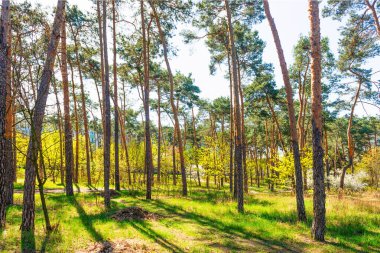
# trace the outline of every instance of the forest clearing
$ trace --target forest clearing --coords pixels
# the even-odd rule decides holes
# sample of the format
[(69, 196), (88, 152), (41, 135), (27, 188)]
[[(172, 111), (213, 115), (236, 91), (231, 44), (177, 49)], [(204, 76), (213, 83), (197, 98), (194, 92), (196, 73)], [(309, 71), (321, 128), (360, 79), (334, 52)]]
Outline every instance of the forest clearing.
[(329, 252), (380, 252), (380, 80), (380, 0), (54, 0), (0, 0), (0, 252)]

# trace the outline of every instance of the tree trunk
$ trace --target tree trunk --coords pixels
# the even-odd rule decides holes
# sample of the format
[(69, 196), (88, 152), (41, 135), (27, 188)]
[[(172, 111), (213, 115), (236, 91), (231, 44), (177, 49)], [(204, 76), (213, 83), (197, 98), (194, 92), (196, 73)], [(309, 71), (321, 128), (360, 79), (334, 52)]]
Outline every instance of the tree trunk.
[(314, 182), (313, 187), (314, 192), (313, 195), (313, 212), (314, 216), (312, 228), (312, 237), (318, 241), (324, 241), (325, 228), (326, 224), (325, 213), (326, 212), (325, 205), (325, 195), (324, 174), (323, 157), (322, 134), (322, 100), (321, 77), (321, 54), (320, 33), (319, 2), (316, 0), (309, 0), (309, 9), (310, 27), (311, 33), (310, 37), (311, 51), (311, 85), (312, 95), (311, 93), (312, 101), (312, 129), (313, 151), (313, 178)]
[(157, 106), (158, 126), (158, 137), (157, 141), (158, 143), (157, 151), (157, 180), (159, 184), (161, 180), (161, 140), (162, 134), (161, 115), (161, 91), (160, 84), (158, 81), (157, 86), (157, 95), (158, 99)]
[[(7, 132), (6, 125), (7, 105), (6, 101), (7, 93), (7, 87), (10, 80), (8, 80), (8, 66), (10, 63), (7, 59), (7, 55), (2, 53), (0, 55), (0, 229), (5, 228), (6, 220), (6, 210), (7, 194), (9, 191), (7, 181), (7, 174), (9, 173), (7, 170), (7, 156), (6, 152), (7, 144), (7, 138), (6, 134)], [(10, 16), (10, 4), (9, 0), (2, 0), (1, 18), (0, 37), (0, 52), (7, 52), (9, 46), (7, 38), (8, 38)]]
[[(196, 126), (195, 121), (194, 108), (192, 105), (191, 109), (192, 113), (192, 118), (193, 136), (193, 146), (196, 150), (197, 153), (199, 148), (197, 140)], [(201, 184), (199, 168), (199, 164), (197, 155), (195, 155), (196, 159), (195, 160), (197, 171), (197, 175), (198, 185), (200, 188)]]
[[(10, 60), (6, 64), (6, 112), (5, 133), (4, 138), (5, 136), (5, 146), (6, 166), (7, 170), (6, 183), (7, 185), (6, 202), (8, 205), (13, 204), (13, 195), (14, 189), (13, 182), (15, 170), (14, 166), (13, 145), (13, 123), (14, 125), (13, 118), (13, 101), (14, 99), (12, 95), (12, 68)], [(12, 58), (11, 46), (12, 42), (11, 25), (8, 25), (7, 42), (7, 48), (6, 50), (7, 60)]]
[(68, 64), (69, 62), (71, 72), (72, 90), (73, 101), (74, 105), (75, 128), (75, 135), (76, 139), (75, 148), (75, 160), (74, 177), (74, 183), (78, 183), (79, 181), (79, 123), (77, 105), (77, 101), (75, 91), (74, 75), (73, 68), (73, 67), (69, 60)]
[(69, 86), (67, 66), (67, 57), (66, 34), (66, 20), (65, 13), (61, 30), (61, 68), (62, 80), (64, 103), (64, 120), (65, 142), (65, 164), (66, 168), (65, 179), (65, 188), (67, 196), (74, 196), (73, 189), (73, 152), (72, 133), (72, 129), (70, 111), (70, 103)]
[(86, 105), (86, 101), (84, 87), (83, 79), (82, 70), (81, 64), (79, 58), (79, 48), (77, 40), (75, 36), (74, 37), (74, 49), (76, 57), (76, 63), (78, 68), (80, 84), (81, 94), (82, 112), (83, 116), (83, 120), (85, 139), (86, 166), (87, 180), (87, 184), (90, 185), (92, 184), (91, 179), (91, 166), (90, 155), (91, 149), (89, 137), (88, 120)]
[(302, 180), (302, 171), (300, 159), (299, 144), (298, 145), (296, 122), (294, 107), (293, 102), (293, 94), (292, 87), (290, 82), (289, 75), (285, 59), (280, 40), (276, 26), (274, 20), (271, 15), (268, 0), (264, 0), (264, 7), (267, 18), (270, 26), (275, 43), (279, 59), (286, 91), (288, 113), (289, 115), (289, 122), (291, 138), (293, 153), (295, 172), (296, 186), (296, 196), (297, 208), (298, 220), (302, 221), (306, 221), (306, 215), (304, 202)]
[(174, 120), (175, 129), (177, 138), (180, 158), (181, 171), (182, 181), (182, 195), (187, 197), (187, 188), (186, 173), (184, 153), (182, 139), (179, 122), (178, 115), (178, 109), (174, 102), (174, 83), (173, 76), (170, 64), (168, 57), (168, 53), (167, 42), (163, 31), (162, 30), (160, 20), (154, 4), (153, 4), (152, 0), (150, 0), (149, 3), (152, 9), (153, 13), (159, 33), (160, 40), (163, 47), (163, 51), (165, 62), (167, 68), (170, 86), (170, 102), (172, 109)]
[(242, 150), (242, 134), (241, 117), (245, 117), (241, 114), (241, 110), (239, 98), (238, 68), (237, 67), (237, 57), (234, 38), (234, 30), (232, 24), (231, 12), (229, 4), (229, 0), (225, 0), (225, 7), (227, 14), (228, 37), (229, 43), (229, 47), (231, 58), (232, 73), (234, 90), (235, 123), (235, 132), (236, 130), (235, 139), (235, 159), (237, 174), (237, 191), (238, 211), (242, 213), (244, 212), (244, 204), (243, 177)]
[(233, 100), (233, 90), (232, 73), (230, 61), (230, 56), (228, 56), (229, 69), (230, 83), (230, 121), (229, 150), (229, 174), (230, 192), (233, 193), (234, 191), (234, 140), (234, 121)]
[(37, 169), (33, 158), (39, 144), (37, 142), (40, 138), (42, 130), (43, 119), (45, 114), (46, 103), (49, 91), (49, 87), (53, 72), (54, 64), (56, 56), (58, 43), (60, 38), (60, 30), (62, 25), (64, 9), (66, 1), (64, 0), (58, 0), (54, 22), (48, 47), (46, 60), (44, 65), (34, 110), (32, 122), (32, 135), (29, 141), (26, 163), (23, 201), (22, 222), (21, 227), (22, 231), (27, 231), (34, 230), (35, 200), (35, 181)]
[(114, 115), (115, 120), (114, 129), (114, 149), (115, 169), (115, 190), (120, 191), (120, 185), (119, 164), (119, 130), (118, 117), (119, 119), (118, 110), (118, 97), (117, 74), (117, 61), (116, 56), (117, 58), (116, 37), (116, 11), (115, 0), (112, 0), (112, 10), (113, 38), (113, 66), (114, 88), (114, 108), (115, 117)]
[[(102, 93), (102, 99), (104, 102), (105, 98), (105, 82), (104, 63), (104, 53), (102, 25), (102, 17), (101, 13), (100, 4), (101, 1), (96, 1), (97, 7), (98, 28), (99, 36), (99, 42), (100, 52), (101, 60), (100, 58), (101, 68), (101, 73)], [(101, 110), (102, 118), (102, 124), (103, 134), (105, 129), (104, 124), (105, 120), (104, 111), (104, 106), (103, 104), (103, 109)]]
[(149, 83), (149, 64), (148, 51), (149, 49), (147, 44), (144, 11), (144, 1), (140, 0), (141, 12), (141, 19), (143, 39), (143, 48), (144, 82), (144, 100), (145, 122), (145, 164), (147, 172), (147, 185), (146, 199), (151, 199), (152, 191), (153, 168), (152, 151), (151, 137), (150, 130), (149, 94), (150, 90)]
[(104, 204), (106, 208), (110, 208), (110, 191), (109, 187), (110, 173), (110, 140), (111, 136), (110, 101), (110, 86), (109, 67), (108, 60), (107, 37), (107, 5), (106, 1), (103, 1), (103, 42), (104, 56), (105, 78), (105, 85), (104, 92), (105, 90), (104, 107), (105, 120), (104, 125), (104, 184)]
[(62, 116), (58, 94), (56, 82), (55, 78), (53, 78), (52, 85), (53, 85), (54, 93), (56, 98), (57, 114), (58, 125), (59, 135), (60, 156), (60, 176), (61, 184), (63, 185), (65, 181), (64, 178), (63, 162), (63, 158), (62, 131)]

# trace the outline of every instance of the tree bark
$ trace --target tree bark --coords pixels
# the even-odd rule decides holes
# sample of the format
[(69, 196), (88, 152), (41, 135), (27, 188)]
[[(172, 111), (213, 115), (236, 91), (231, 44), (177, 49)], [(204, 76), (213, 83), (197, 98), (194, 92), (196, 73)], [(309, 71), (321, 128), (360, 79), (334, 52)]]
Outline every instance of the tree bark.
[(69, 62), (71, 72), (72, 90), (73, 101), (74, 105), (75, 128), (75, 136), (76, 140), (75, 147), (75, 169), (73, 166), (74, 170), (74, 183), (78, 183), (79, 179), (79, 123), (77, 105), (77, 101), (75, 91), (74, 74), (72, 65), (69, 60), (68, 64)]
[[(101, 14), (100, 3), (102, 1), (96, 1), (97, 5), (97, 15), (98, 21), (99, 41), (100, 52), (101, 60), (100, 58), (101, 67), (101, 73), (102, 93), (102, 99), (104, 102), (105, 98), (105, 86), (104, 59), (104, 50), (103, 41), (102, 22), (102, 18)], [(104, 106), (103, 104), (103, 109), (101, 110), (102, 118), (102, 125), (103, 133), (105, 128), (104, 125), (105, 120), (104, 111)]]
[(58, 0), (57, 7), (47, 52), (46, 60), (44, 65), (34, 110), (32, 122), (32, 136), (30, 137), (27, 155), (25, 173), (25, 177), (23, 201), (22, 222), (21, 227), (22, 231), (29, 231), (34, 230), (35, 202), (35, 181), (37, 168), (36, 167), (36, 161), (34, 161), (35, 153), (39, 146), (38, 142), (41, 136), (43, 120), (45, 112), (46, 103), (49, 91), (49, 87), (53, 72), (54, 64), (56, 56), (58, 43), (60, 38), (60, 30), (62, 25), (64, 9), (66, 2), (65, 0)]
[(64, 103), (64, 120), (65, 142), (65, 165), (66, 169), (65, 178), (65, 188), (67, 196), (74, 196), (73, 187), (73, 150), (72, 133), (72, 129), (70, 113), (70, 103), (69, 86), (67, 66), (67, 57), (66, 34), (66, 19), (65, 13), (61, 30), (61, 68), (62, 80)]
[(76, 36), (74, 36), (74, 49), (76, 57), (76, 63), (78, 68), (80, 84), (81, 94), (82, 112), (83, 116), (83, 120), (85, 139), (85, 144), (86, 162), (87, 184), (90, 185), (92, 184), (91, 179), (91, 158), (90, 160), (91, 147), (89, 138), (88, 119), (87, 111), (86, 106), (86, 101), (84, 87), (82, 69), (81, 64), (79, 58), (79, 48)]
[(161, 115), (161, 91), (160, 82), (158, 82), (157, 85), (157, 95), (158, 99), (157, 106), (158, 126), (158, 133), (157, 146), (158, 144), (157, 151), (157, 180), (159, 184), (161, 180), (161, 142), (162, 134)]
[(271, 15), (268, 0), (264, 0), (264, 9), (270, 26), (275, 43), (280, 63), (283, 79), (285, 86), (287, 101), (287, 105), (289, 117), (290, 134), (292, 144), (294, 163), (295, 170), (296, 188), (296, 196), (297, 208), (298, 220), (302, 221), (306, 221), (306, 216), (303, 193), (302, 176), (302, 172), (297, 132), (295, 114), (293, 102), (293, 94), (292, 87), (290, 82), (289, 75), (285, 59), (277, 29), (273, 18)]
[(7, 190), (6, 197), (6, 201), (7, 205), (13, 204), (13, 195), (14, 189), (13, 182), (15, 170), (14, 166), (13, 145), (13, 123), (14, 125), (13, 118), (13, 101), (14, 99), (12, 95), (12, 71), (11, 60), (12, 56), (11, 47), (12, 41), (11, 26), (9, 23), (8, 27), (7, 40), (7, 46), (6, 55), (7, 59), (6, 68), (6, 113), (5, 132), (5, 136), (4, 134), (6, 145), (5, 149), (6, 155), (6, 166), (7, 170), (6, 183), (8, 185)]
[(140, 0), (141, 14), (141, 19), (143, 39), (143, 48), (144, 82), (144, 100), (145, 122), (145, 164), (147, 172), (147, 184), (146, 199), (151, 199), (152, 191), (153, 167), (152, 152), (152, 148), (150, 130), (149, 94), (150, 90), (149, 83), (149, 64), (148, 51), (149, 49), (147, 45), (146, 34), (144, 11), (144, 1)]
[(117, 61), (116, 56), (117, 58), (116, 43), (116, 11), (115, 0), (112, 0), (112, 11), (113, 39), (113, 66), (114, 88), (114, 116), (115, 120), (114, 129), (114, 145), (115, 173), (115, 190), (120, 191), (120, 186), (119, 163), (119, 126), (118, 122), (119, 114), (118, 116), (119, 111), (118, 110), (118, 97), (117, 74)]
[(174, 83), (173, 76), (170, 64), (168, 57), (168, 53), (167, 42), (161, 26), (160, 20), (154, 4), (151, 0), (149, 2), (152, 9), (155, 20), (159, 33), (160, 40), (163, 47), (163, 51), (165, 62), (167, 69), (169, 78), (170, 90), (170, 102), (172, 109), (174, 120), (175, 130), (177, 138), (180, 158), (181, 171), (182, 183), (182, 195), (187, 197), (187, 191), (186, 170), (185, 165), (184, 150), (178, 116), (178, 108), (174, 102)]
[(241, 114), (241, 110), (239, 98), (238, 68), (237, 67), (237, 55), (235, 45), (234, 30), (232, 25), (232, 21), (231, 12), (229, 4), (229, 0), (225, 0), (225, 7), (227, 14), (228, 37), (229, 45), (229, 49), (231, 57), (232, 75), (234, 90), (233, 88), (234, 94), (235, 120), (235, 155), (235, 159), (237, 174), (237, 193), (238, 211), (242, 213), (244, 212), (244, 202), (243, 179), (244, 175), (243, 175), (242, 152), (242, 132), (241, 117), (245, 117)]
[(312, 237), (318, 241), (324, 241), (324, 237), (326, 224), (325, 213), (326, 212), (325, 205), (325, 198), (324, 171), (323, 160), (322, 131), (322, 99), (321, 76), (321, 54), (320, 33), (319, 2), (316, 0), (309, 0), (309, 9), (310, 27), (311, 33), (310, 37), (311, 51), (311, 80), (312, 116), (313, 163), (313, 181), (314, 179), (313, 188), (313, 213), (314, 215), (312, 227)]
[(53, 79), (52, 83), (56, 99), (57, 115), (58, 125), (59, 135), (60, 161), (60, 176), (61, 184), (63, 185), (65, 181), (64, 179), (63, 160), (63, 153), (62, 134), (62, 116), (58, 94), (57, 88), (56, 81), (57, 80)]
[[(6, 125), (6, 117), (7, 105), (6, 101), (7, 93), (7, 86), (9, 82), (8, 77), (8, 66), (10, 63), (7, 59), (6, 53), (0, 53), (0, 229), (5, 228), (6, 220), (6, 210), (7, 194), (9, 191), (7, 181), (8, 174), (7, 167), (7, 157), (6, 150), (7, 146)], [(0, 31), (0, 52), (7, 52), (9, 46), (7, 38), (8, 38), (10, 17), (10, 0), (2, 0), (1, 18)]]
[(107, 5), (106, 1), (103, 1), (103, 43), (104, 43), (103, 47), (104, 51), (103, 53), (104, 57), (105, 77), (105, 85), (104, 92), (105, 90), (104, 107), (105, 120), (104, 125), (104, 204), (106, 208), (110, 208), (111, 205), (110, 200), (110, 191), (109, 187), (110, 173), (110, 140), (111, 136), (110, 101), (110, 86), (109, 67), (108, 60), (107, 37)]

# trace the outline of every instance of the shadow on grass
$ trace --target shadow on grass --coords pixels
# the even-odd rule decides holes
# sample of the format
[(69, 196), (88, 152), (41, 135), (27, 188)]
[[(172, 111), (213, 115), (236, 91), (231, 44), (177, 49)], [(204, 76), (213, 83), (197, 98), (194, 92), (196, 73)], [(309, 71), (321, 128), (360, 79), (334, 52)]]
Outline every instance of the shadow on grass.
[(93, 221), (91, 217), (87, 215), (87, 214), (83, 208), (78, 202), (75, 197), (69, 197), (69, 200), (70, 202), (76, 209), (80, 219), (83, 225), (93, 238), (95, 240), (98, 242), (104, 240), (101, 234), (95, 229), (93, 225)]
[(226, 224), (220, 221), (198, 214), (191, 212), (186, 211), (180, 207), (176, 206), (169, 205), (159, 200), (155, 200), (151, 202), (159, 208), (163, 209), (168, 212), (175, 214), (183, 218), (194, 221), (203, 226), (209, 227), (219, 231), (226, 234), (238, 237), (249, 240), (254, 240), (254, 242), (264, 247), (271, 252), (298, 252), (302, 251), (300, 247), (294, 245), (290, 245), (282, 241), (275, 240), (271, 240), (267, 238), (264, 238), (258, 234), (252, 233), (241, 227), (237, 225), (230, 224)]
[(98, 219), (95, 217), (91, 216), (87, 215), (87, 214), (84, 209), (79, 203), (76, 199), (75, 197), (68, 197), (68, 201), (76, 208), (77, 212), (82, 223), (85, 228), (89, 233), (94, 240), (102, 243), (104, 249), (110, 250), (111, 250), (112, 253), (112, 249), (113, 248), (109, 249), (110, 245), (110, 244), (105, 241), (101, 234), (94, 228), (93, 223), (93, 219)]
[(150, 228), (150, 224), (147, 223), (143, 221), (131, 221), (127, 223), (129, 224), (138, 231), (142, 234), (152, 239), (157, 243), (163, 247), (171, 252), (176, 252), (180, 253), (184, 252), (182, 249), (175, 245), (176, 244), (171, 243), (152, 229)]
[(21, 252), (26, 253), (32, 253), (36, 252), (36, 245), (34, 231), (21, 231)]
[(76, 183), (72, 184), (74, 185), (77, 191), (77, 193), (81, 193), (80, 186)]

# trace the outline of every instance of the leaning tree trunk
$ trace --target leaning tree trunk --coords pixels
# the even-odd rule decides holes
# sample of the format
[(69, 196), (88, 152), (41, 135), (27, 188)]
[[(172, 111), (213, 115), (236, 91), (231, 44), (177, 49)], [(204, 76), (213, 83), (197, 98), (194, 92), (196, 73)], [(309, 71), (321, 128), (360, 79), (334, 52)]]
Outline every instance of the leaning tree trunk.
[(62, 24), (65, 5), (66, 1), (64, 0), (58, 0), (56, 12), (50, 40), (48, 46), (46, 60), (44, 65), (34, 110), (32, 121), (32, 127), (33, 131), (29, 143), (26, 162), (25, 173), (22, 219), (21, 229), (24, 231), (29, 231), (34, 230), (35, 202), (35, 183), (37, 167), (36, 166), (36, 161), (34, 161), (35, 153), (38, 150), (39, 144), (37, 143), (41, 136), (43, 120), (44, 119), (46, 103), (49, 91), (50, 84), (53, 73), (54, 64), (56, 56), (58, 44), (60, 37), (60, 31)]
[(115, 120), (114, 129), (114, 143), (115, 175), (115, 190), (120, 191), (120, 184), (119, 163), (119, 128), (118, 119), (119, 117), (118, 112), (119, 114), (118, 105), (118, 97), (117, 74), (117, 61), (116, 56), (117, 58), (116, 43), (116, 11), (115, 0), (112, 0), (112, 13), (113, 35), (113, 66), (114, 88), (114, 111), (115, 117), (114, 115)]
[(290, 132), (292, 144), (295, 171), (296, 187), (296, 196), (298, 219), (301, 221), (306, 221), (306, 215), (304, 201), (303, 193), (302, 176), (302, 171), (300, 159), (299, 145), (297, 135), (296, 121), (294, 108), (293, 101), (293, 93), (288, 71), (282, 47), (276, 26), (274, 20), (271, 15), (268, 0), (264, 0), (264, 7), (267, 18), (272, 31), (272, 33), (275, 43), (279, 59), (282, 72), (283, 80), (285, 85), (289, 118)]
[(7, 41), (9, 29), (9, 22), (10, 18), (9, 14), (10, 10), (10, 4), (9, 0), (2, 0), (1, 20), (0, 35), (0, 229), (4, 228), (6, 221), (6, 199), (8, 190), (7, 179), (7, 169), (6, 140), (6, 115), (7, 105), (6, 101), (7, 93), (7, 83), (9, 83), (7, 70), (9, 62), (6, 58), (8, 56), (4, 53), (10, 45), (8, 45)]
[(110, 172), (110, 146), (111, 130), (110, 107), (110, 88), (109, 67), (108, 60), (107, 37), (107, 5), (106, 1), (103, 1), (103, 44), (104, 56), (105, 78), (105, 87), (104, 110), (105, 117), (104, 128), (105, 126), (104, 133), (104, 203), (106, 208), (110, 208), (110, 192), (109, 188)]
[(146, 199), (151, 199), (152, 191), (153, 167), (152, 152), (152, 148), (150, 130), (149, 95), (150, 90), (149, 83), (149, 64), (148, 51), (149, 49), (147, 44), (145, 23), (144, 10), (144, 1), (142, 0), (140, 1), (141, 11), (141, 17), (143, 40), (143, 55), (144, 77), (144, 100), (145, 122), (145, 163), (147, 174), (146, 181), (147, 179), (147, 186)]
[(241, 114), (241, 110), (239, 98), (238, 68), (237, 67), (237, 55), (235, 46), (234, 35), (234, 30), (232, 24), (231, 12), (229, 4), (229, 0), (225, 0), (225, 7), (227, 14), (228, 36), (229, 45), (229, 49), (231, 57), (231, 61), (233, 82), (235, 117), (235, 142), (235, 159), (237, 175), (237, 190), (238, 212), (244, 212), (244, 203), (243, 178), (242, 150), (242, 134), (241, 117), (245, 116)]
[(318, 241), (324, 241), (325, 228), (326, 224), (325, 214), (326, 210), (325, 207), (325, 195), (324, 174), (322, 136), (322, 100), (321, 77), (321, 54), (320, 33), (319, 2), (316, 0), (309, 0), (309, 13), (311, 34), (310, 38), (311, 50), (311, 85), (312, 95), (311, 93), (312, 101), (312, 129), (313, 151), (313, 181), (314, 179), (313, 188), (314, 191), (313, 196), (313, 213), (314, 215), (312, 227), (312, 237)]
[(69, 86), (67, 66), (67, 57), (66, 34), (66, 18), (64, 15), (64, 18), (61, 30), (61, 68), (62, 80), (64, 103), (64, 121), (65, 143), (65, 165), (66, 169), (65, 178), (65, 187), (67, 196), (74, 196), (73, 189), (73, 150), (72, 133), (72, 129), (70, 113), (70, 107)]
[(168, 56), (168, 52), (167, 43), (164, 33), (162, 29), (159, 17), (154, 4), (149, 0), (150, 6), (151, 6), (156, 23), (159, 33), (160, 40), (163, 47), (163, 51), (165, 62), (167, 69), (169, 78), (170, 90), (170, 102), (172, 109), (174, 120), (174, 126), (177, 138), (180, 158), (181, 171), (182, 183), (182, 195), (187, 197), (187, 188), (186, 173), (184, 153), (184, 148), (180, 128), (178, 116), (178, 108), (174, 102), (174, 81), (172, 72)]

